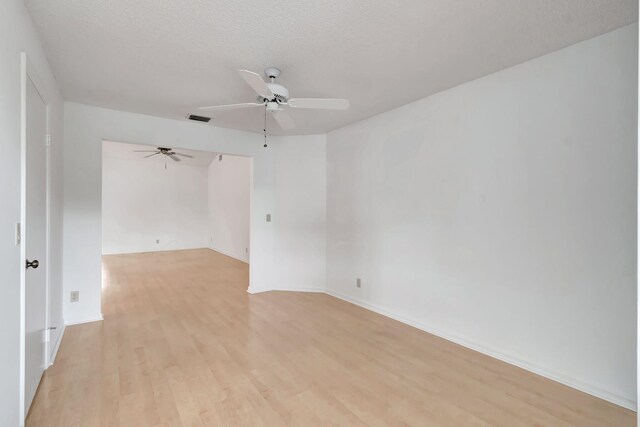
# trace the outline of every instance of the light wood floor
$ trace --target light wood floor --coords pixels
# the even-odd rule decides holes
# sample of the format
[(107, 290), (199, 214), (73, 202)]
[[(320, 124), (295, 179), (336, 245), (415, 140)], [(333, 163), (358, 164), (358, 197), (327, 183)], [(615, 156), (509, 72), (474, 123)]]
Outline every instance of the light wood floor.
[(27, 426), (282, 426), (347, 425), (494, 426), (635, 426), (635, 413), (467, 349), (324, 294), (281, 292), (247, 295), (248, 265), (206, 249), (148, 254), (104, 256), (103, 312), (105, 321), (68, 327), (54, 365), (46, 372), (28, 417)]

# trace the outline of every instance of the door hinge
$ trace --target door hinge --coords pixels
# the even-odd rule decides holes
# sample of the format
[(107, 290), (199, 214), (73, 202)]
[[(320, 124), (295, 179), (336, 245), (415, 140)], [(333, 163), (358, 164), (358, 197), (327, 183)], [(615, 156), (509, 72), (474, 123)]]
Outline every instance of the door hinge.
[(51, 136), (52, 135), (48, 134), (46, 136), (46, 146), (50, 146), (51, 144)]

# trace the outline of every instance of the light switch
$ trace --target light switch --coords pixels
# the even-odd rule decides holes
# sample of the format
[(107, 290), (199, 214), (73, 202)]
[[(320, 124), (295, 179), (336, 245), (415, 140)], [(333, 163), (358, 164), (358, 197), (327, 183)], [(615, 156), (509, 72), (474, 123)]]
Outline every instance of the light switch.
[(266, 220), (267, 222), (271, 222), (271, 214), (266, 214)]
[(21, 225), (18, 221), (18, 223), (15, 223), (15, 246), (20, 245), (21, 241)]

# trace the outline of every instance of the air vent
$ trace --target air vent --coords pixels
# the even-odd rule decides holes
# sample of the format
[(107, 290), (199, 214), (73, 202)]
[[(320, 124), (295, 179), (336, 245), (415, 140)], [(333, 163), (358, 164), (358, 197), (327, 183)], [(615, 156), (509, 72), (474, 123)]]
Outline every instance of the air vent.
[(187, 118), (190, 120), (202, 122), (208, 122), (212, 119), (209, 117), (202, 116), (190, 114)]

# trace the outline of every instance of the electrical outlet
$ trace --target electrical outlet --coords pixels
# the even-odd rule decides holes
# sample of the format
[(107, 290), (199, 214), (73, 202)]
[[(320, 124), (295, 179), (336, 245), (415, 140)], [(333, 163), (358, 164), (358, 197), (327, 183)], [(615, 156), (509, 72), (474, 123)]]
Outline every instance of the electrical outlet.
[(266, 220), (267, 222), (271, 222), (271, 214), (266, 214)]
[(78, 302), (79, 300), (79, 291), (71, 291), (70, 294), (70, 302)]
[(361, 288), (362, 287), (361, 284), (361, 280), (362, 279), (358, 278), (356, 280), (356, 286), (357, 288)]

